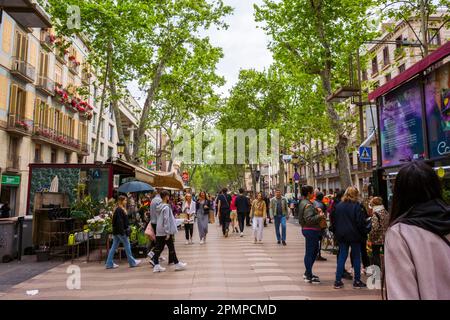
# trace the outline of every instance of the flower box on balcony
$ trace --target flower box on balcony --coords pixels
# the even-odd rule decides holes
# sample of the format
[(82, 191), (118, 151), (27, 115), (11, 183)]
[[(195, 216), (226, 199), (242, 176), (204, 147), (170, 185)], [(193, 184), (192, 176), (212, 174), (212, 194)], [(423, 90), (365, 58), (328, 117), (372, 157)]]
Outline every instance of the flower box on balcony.
[(26, 131), (29, 131), (30, 127), (26, 122), (22, 121), (16, 121), (15, 126), (17, 128), (22, 129)]

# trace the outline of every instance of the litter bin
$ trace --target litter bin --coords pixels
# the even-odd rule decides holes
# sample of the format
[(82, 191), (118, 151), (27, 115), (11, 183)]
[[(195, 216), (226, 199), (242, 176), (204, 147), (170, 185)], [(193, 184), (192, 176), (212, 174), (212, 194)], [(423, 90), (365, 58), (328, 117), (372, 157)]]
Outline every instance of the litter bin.
[(34, 251), (32, 237), (32, 229), (33, 217), (32, 215), (28, 215), (24, 217), (23, 225), (22, 246), (22, 255), (30, 255), (34, 254)]
[(2, 262), (9, 262), (13, 260), (17, 255), (17, 218), (4, 218), (0, 220), (0, 258)]

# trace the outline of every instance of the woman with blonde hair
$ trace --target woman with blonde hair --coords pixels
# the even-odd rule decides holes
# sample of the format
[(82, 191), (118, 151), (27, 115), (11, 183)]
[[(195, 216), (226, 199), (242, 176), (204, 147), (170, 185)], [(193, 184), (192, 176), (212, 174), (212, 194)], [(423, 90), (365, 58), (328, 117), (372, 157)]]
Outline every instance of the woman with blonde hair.
[(262, 242), (264, 226), (264, 221), (266, 220), (267, 216), (266, 203), (261, 192), (259, 192), (256, 198), (253, 202), (251, 208), (251, 214), (254, 237), (254, 241), (255, 245), (259, 240), (260, 244)]
[(334, 286), (335, 289), (343, 288), (344, 285), (342, 279), (346, 262), (350, 247), (352, 252), (351, 257), (354, 267), (354, 277), (353, 288), (358, 289), (367, 287), (361, 280), (361, 245), (367, 233), (366, 224), (365, 209), (359, 201), (360, 198), (358, 189), (354, 187), (348, 187), (341, 201), (336, 207), (334, 215), (334, 229), (335, 237), (339, 245), (339, 253), (337, 263), (336, 278)]
[(106, 269), (113, 269), (118, 268), (118, 265), (114, 263), (113, 259), (116, 251), (120, 243), (122, 243), (124, 247), (125, 252), (127, 256), (128, 262), (130, 267), (134, 267), (138, 266), (141, 262), (140, 260), (136, 260), (133, 256), (131, 250), (130, 241), (129, 243), (130, 230), (126, 207), (127, 205), (127, 197), (123, 195), (119, 196), (117, 206), (113, 214), (112, 222), (113, 234), (113, 243), (109, 251), (106, 263)]
[(186, 193), (185, 195), (185, 199), (182, 205), (182, 213), (185, 214), (184, 228), (185, 228), (186, 245), (191, 244), (193, 244), (193, 235), (194, 225), (196, 210), (196, 202), (192, 199), (192, 195), (190, 193)]

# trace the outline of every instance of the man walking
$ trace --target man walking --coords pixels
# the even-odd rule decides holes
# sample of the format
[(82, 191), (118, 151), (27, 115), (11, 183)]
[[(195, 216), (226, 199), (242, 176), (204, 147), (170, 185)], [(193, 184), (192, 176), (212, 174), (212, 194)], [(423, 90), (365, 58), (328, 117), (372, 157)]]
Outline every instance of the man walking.
[[(278, 244), (282, 243), (285, 247), (286, 243), (286, 222), (289, 218), (287, 199), (281, 195), (281, 190), (277, 189), (276, 188), (275, 197), (270, 200), (270, 216), (274, 218), (275, 223), (276, 235)], [(281, 236), (280, 233), (280, 226), (281, 228)]]
[[(155, 191), (155, 195), (151, 201), (149, 210), (150, 212), (150, 222), (155, 233), (156, 234), (157, 227), (158, 215), (157, 209), (160, 204), (162, 203), (162, 199), (160, 195), (160, 191), (159, 189)], [(152, 240), (150, 244), (148, 256), (151, 260), (152, 259), (154, 255), (154, 251), (156, 244), (156, 240), (154, 241)], [(166, 260), (161, 255), (160, 260), (162, 261)]]
[(231, 200), (232, 200), (230, 195), (228, 195), (228, 189), (224, 188), (218, 198), (218, 214), (224, 237), (228, 237), (229, 231), (229, 225), (231, 221), (230, 215), (231, 209)]
[[(243, 233), (245, 224), (246, 217), (249, 216), (250, 212), (250, 202), (249, 200), (244, 193), (244, 189), (240, 187), (239, 191), (239, 195), (236, 198), (235, 203), (237, 210), (238, 219), (240, 231), (240, 237), (243, 237)], [(248, 227), (248, 222), (247, 225)]]

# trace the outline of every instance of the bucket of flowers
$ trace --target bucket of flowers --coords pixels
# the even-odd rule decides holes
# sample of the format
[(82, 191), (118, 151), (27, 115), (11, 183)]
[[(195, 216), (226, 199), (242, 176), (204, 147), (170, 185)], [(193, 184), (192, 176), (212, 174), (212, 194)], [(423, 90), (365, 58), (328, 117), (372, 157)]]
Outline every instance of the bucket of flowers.
[(87, 223), (89, 230), (93, 232), (93, 235), (95, 239), (100, 239), (101, 237), (101, 235), (104, 231), (106, 225), (106, 221), (105, 218), (100, 215), (99, 215), (97, 216), (96, 216), (91, 219), (87, 220)]
[(26, 131), (30, 130), (29, 129), (29, 125), (26, 122), (22, 121), (18, 120), (20, 121), (16, 121), (15, 126), (18, 128), (20, 128)]

